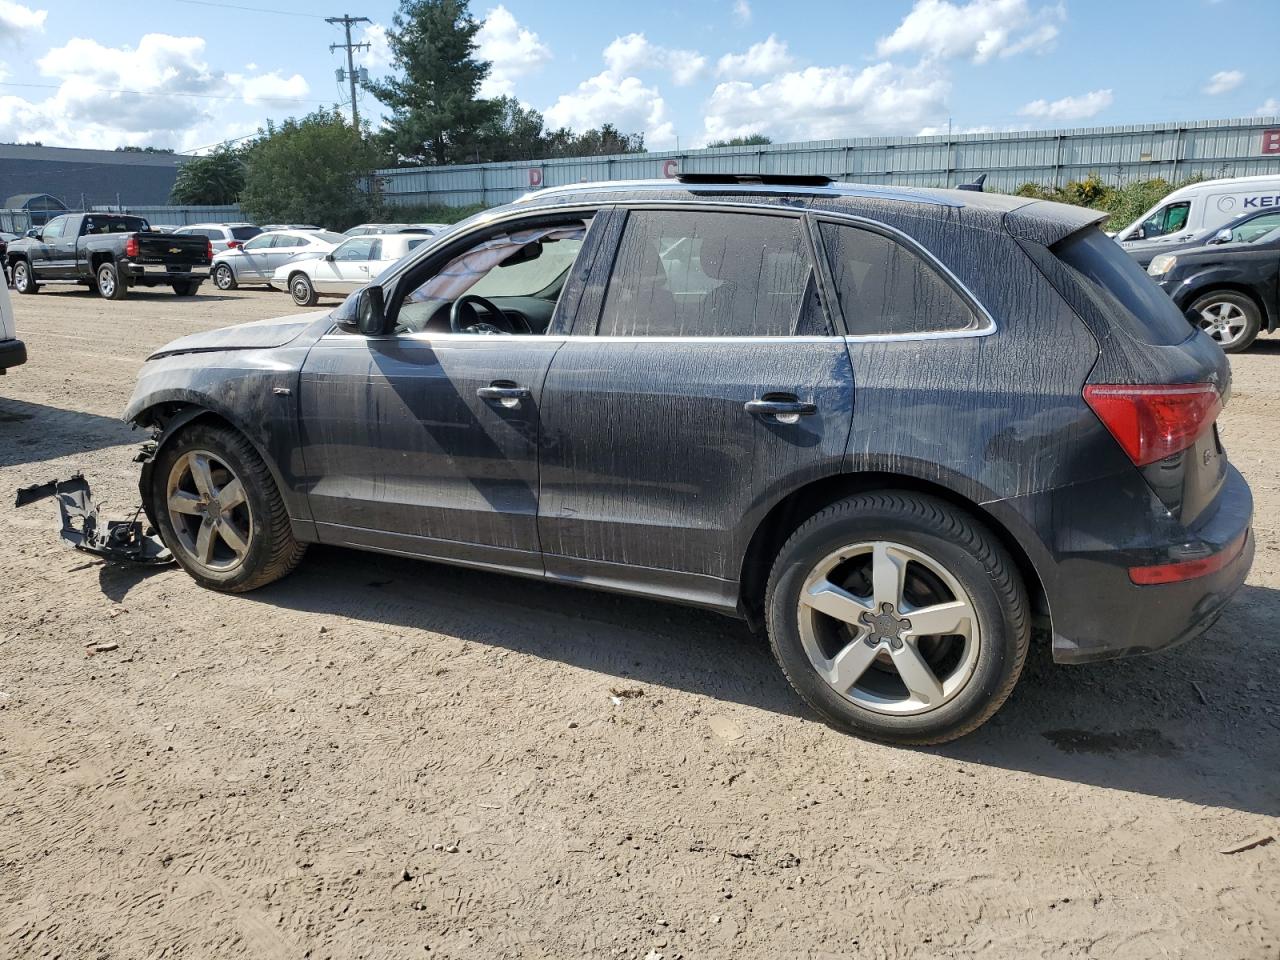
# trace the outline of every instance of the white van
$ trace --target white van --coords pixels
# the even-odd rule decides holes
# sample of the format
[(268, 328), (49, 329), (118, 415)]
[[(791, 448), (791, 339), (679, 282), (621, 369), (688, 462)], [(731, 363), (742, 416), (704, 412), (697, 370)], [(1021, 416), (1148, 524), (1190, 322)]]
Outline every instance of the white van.
[(26, 351), (24, 343), (17, 339), (9, 293), (2, 273), (0, 273), (0, 375), (4, 374), (8, 368), (23, 364), (26, 360)]
[(1192, 184), (1172, 192), (1117, 235), (1115, 239), (1129, 252), (1170, 242), (1184, 243), (1200, 236), (1205, 236), (1227, 222), (1243, 214), (1270, 208), (1280, 209), (1280, 175), (1257, 176), (1212, 180)]

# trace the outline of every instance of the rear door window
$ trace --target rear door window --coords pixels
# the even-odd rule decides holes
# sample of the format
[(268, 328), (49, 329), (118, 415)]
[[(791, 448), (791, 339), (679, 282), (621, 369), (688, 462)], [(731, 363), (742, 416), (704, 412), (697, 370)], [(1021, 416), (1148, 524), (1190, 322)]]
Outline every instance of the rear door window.
[(1062, 240), (1051, 249), (1110, 320), (1119, 324), (1142, 341), (1155, 345), (1174, 345), (1185, 341), (1192, 333), (1192, 329), (1171, 298), (1153, 282), (1132, 257), (1096, 227), (1089, 227)]
[(678, 211), (630, 211), (619, 243), (598, 328), (600, 336), (675, 336), (679, 337), (778, 336), (828, 333), (802, 222), (794, 217), (682, 210)]
[(911, 335), (977, 329), (984, 323), (976, 310), (935, 268), (914, 251), (887, 235), (855, 226), (822, 222), (820, 230), (848, 334), (855, 336)]

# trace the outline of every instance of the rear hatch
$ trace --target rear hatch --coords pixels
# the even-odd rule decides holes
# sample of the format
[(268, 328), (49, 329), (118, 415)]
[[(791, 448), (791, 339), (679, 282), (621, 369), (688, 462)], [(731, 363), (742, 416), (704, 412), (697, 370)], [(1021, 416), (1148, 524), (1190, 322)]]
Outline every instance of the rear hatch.
[(209, 242), (206, 237), (194, 235), (178, 235), (149, 231), (135, 233), (138, 249), (136, 254), (131, 254), (131, 259), (137, 263), (147, 265), (166, 265), (177, 272), (195, 266), (208, 266), (210, 262)]
[(1023, 243), (1099, 343), (1099, 357), (1085, 387), (1085, 399), (1175, 519), (1189, 528), (1213, 502), (1227, 477), (1227, 462), (1215, 420), (1230, 396), (1230, 364), (1221, 349), (1189, 321), (1132, 258), (1093, 224), (1045, 245)]

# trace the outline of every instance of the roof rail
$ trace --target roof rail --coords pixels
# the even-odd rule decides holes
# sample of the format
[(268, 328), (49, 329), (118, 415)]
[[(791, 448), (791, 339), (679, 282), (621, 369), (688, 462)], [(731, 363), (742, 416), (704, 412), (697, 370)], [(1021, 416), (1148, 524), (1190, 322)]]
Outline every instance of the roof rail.
[(763, 185), (819, 187), (829, 185), (834, 182), (834, 178), (822, 175), (803, 175), (760, 173), (678, 173), (675, 179), (681, 183), (692, 184), (759, 184)]

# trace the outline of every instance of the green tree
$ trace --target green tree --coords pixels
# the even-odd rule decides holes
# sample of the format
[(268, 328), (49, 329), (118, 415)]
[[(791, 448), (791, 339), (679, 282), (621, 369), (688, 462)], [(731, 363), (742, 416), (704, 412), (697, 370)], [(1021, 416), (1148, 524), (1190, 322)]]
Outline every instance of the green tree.
[(747, 136), (733, 137), (735, 138), (708, 142), (707, 148), (764, 145), (770, 144), (774, 141), (769, 137), (761, 134), (752, 134)]
[(387, 36), (397, 76), (367, 86), (371, 93), (391, 110), (383, 138), (388, 149), (398, 160), (419, 161), (438, 165), (482, 160), (483, 132), (494, 123), (501, 108), (493, 101), (478, 98), (479, 86), (489, 73), (490, 63), (476, 59), (475, 35), (480, 27), (470, 14), (466, 0), (403, 0)]
[(549, 156), (547, 138), (544, 132), (544, 119), (542, 114), (533, 108), (523, 106), (515, 97), (502, 96), (493, 101), (496, 108), (494, 115), (480, 132), (485, 161), (511, 161), (527, 159), (541, 159)]
[(170, 203), (188, 205), (222, 205), (237, 203), (245, 184), (244, 164), (239, 152), (224, 144), (208, 155), (193, 157), (183, 163), (179, 171), (170, 195)]
[(335, 107), (332, 111), (321, 109), (298, 120), (291, 118), (278, 126), (270, 123), (244, 151), (246, 168), (241, 204), (246, 214), (259, 222), (308, 222), (339, 230), (368, 218), (373, 202), (361, 183), (377, 166), (379, 157), (374, 146), (352, 127)]

